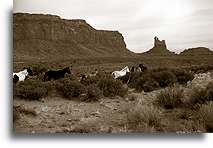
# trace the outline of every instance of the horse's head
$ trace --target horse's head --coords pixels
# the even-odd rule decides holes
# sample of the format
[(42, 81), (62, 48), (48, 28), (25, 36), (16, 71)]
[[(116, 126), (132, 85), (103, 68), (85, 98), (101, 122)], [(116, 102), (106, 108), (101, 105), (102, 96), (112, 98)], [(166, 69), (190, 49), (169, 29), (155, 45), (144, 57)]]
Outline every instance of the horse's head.
[(27, 69), (27, 71), (29, 76), (33, 76), (33, 72), (29, 66)]
[(143, 64), (139, 64), (138, 68), (139, 67), (141, 68), (145, 66)]

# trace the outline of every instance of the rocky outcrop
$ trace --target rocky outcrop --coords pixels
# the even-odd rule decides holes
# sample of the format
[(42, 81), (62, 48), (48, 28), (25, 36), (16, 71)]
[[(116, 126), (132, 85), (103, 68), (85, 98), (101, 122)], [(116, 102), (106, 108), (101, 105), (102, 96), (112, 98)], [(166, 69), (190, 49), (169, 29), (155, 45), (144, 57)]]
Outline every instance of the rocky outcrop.
[(126, 55), (130, 53), (130, 51), (126, 49), (126, 45), (123, 38), (122, 34), (117, 31), (112, 31), (96, 30), (91, 26), (84, 20), (78, 20), (80, 19), (73, 20), (69, 20), (63, 19), (58, 16), (51, 15), (35, 14), (19, 13), (13, 14), (13, 30), (14, 52), (14, 57), (23, 57), (27, 58), (36, 57), (42, 58), (49, 57), (76, 57), (101, 56), (107, 56)]
[(154, 55), (159, 56), (171, 55), (175, 55), (175, 53), (168, 50), (167, 47), (166, 42), (167, 41), (163, 40), (162, 41), (157, 38), (159, 37), (154, 37), (154, 47), (148, 51), (142, 54)]
[(155, 36), (154, 41), (154, 48), (158, 48), (167, 49), (166, 43), (165, 40), (160, 41), (157, 36), (156, 38)]
[(213, 55), (213, 51), (210, 50), (210, 49), (203, 47), (198, 47), (196, 48), (191, 48), (187, 49), (180, 53), (180, 55), (187, 56), (192, 56), (205, 55), (203, 56), (209, 55)]

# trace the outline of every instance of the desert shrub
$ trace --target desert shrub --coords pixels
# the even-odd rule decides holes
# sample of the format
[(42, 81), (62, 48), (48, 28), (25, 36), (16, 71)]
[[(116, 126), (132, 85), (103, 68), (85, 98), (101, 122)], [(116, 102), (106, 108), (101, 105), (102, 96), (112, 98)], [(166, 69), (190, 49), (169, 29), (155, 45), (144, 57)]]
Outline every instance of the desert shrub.
[(207, 104), (205, 105), (202, 105), (199, 111), (199, 114), (202, 121), (205, 126), (206, 131), (209, 132), (213, 132), (213, 103), (212, 101)]
[(194, 87), (189, 96), (189, 104), (193, 106), (193, 105), (198, 104), (204, 104), (207, 100), (208, 102), (207, 95), (206, 97), (207, 92), (205, 88), (196, 87), (195, 89)]
[(95, 85), (90, 85), (87, 87), (86, 94), (86, 95), (84, 99), (83, 100), (83, 101), (90, 102), (94, 102), (99, 100), (101, 96), (101, 92), (99, 88)]
[(86, 88), (85, 90), (85, 86), (78, 81), (73, 81), (68, 78), (69, 79), (63, 79), (57, 82), (56, 87), (59, 92), (63, 92), (61, 93), (65, 96), (64, 97), (68, 98), (77, 97), (81, 94), (85, 92)]
[(194, 74), (191, 72), (181, 69), (173, 69), (172, 71), (176, 77), (178, 82), (178, 83), (183, 84), (187, 84), (188, 81), (192, 81), (194, 78)]
[(136, 106), (133, 107), (135, 108), (130, 109), (127, 114), (127, 124), (129, 129), (135, 131), (144, 131), (144, 129), (147, 129), (147, 125), (149, 127), (154, 127), (156, 131), (157, 130), (160, 130), (161, 126), (161, 122), (160, 113), (159, 109), (153, 106), (141, 105), (143, 106), (138, 105)]
[(161, 93), (157, 95), (157, 99), (156, 101), (158, 105), (167, 109), (172, 109), (178, 107), (182, 104), (182, 100), (181, 100), (183, 97), (183, 90), (181, 88), (177, 87), (170, 87), (160, 92)]
[(101, 78), (98, 83), (99, 84), (97, 84), (99, 88), (103, 94), (104, 96), (108, 97), (112, 97), (118, 95), (118, 96), (122, 96), (123, 97), (127, 92), (127, 88), (126, 90), (123, 86), (123, 83), (121, 81), (113, 79), (114, 78), (108, 77), (104, 77), (106, 78)]
[(167, 70), (168, 71), (156, 71), (156, 72), (154, 71), (150, 74), (153, 76), (151, 76), (154, 80), (158, 82), (160, 87), (165, 87), (173, 85), (176, 81), (177, 83), (177, 79), (176, 77), (172, 72)]
[(209, 71), (212, 71), (213, 70), (213, 66), (211, 65), (204, 65), (200, 66), (194, 66), (189, 69), (195, 73), (205, 73)]
[(157, 82), (153, 79), (149, 77), (144, 76), (144, 77), (139, 78), (136, 82), (136, 87), (135, 87), (137, 91), (141, 91), (144, 90), (145, 92), (149, 92), (154, 90), (158, 88), (159, 88), (159, 86), (158, 82)]
[(129, 79), (131, 80), (129, 80), (129, 84), (128, 85), (133, 88), (136, 88), (137, 84), (136, 83), (139, 78), (143, 77), (144, 73), (140, 72), (134, 72), (130, 74), (130, 77), (130, 78), (129, 77), (129, 76), (125, 76), (128, 77), (125, 79)]
[(192, 90), (189, 96), (189, 101), (188, 103), (192, 105), (192, 106), (196, 104), (203, 104), (209, 101), (213, 101), (213, 82), (210, 82), (207, 86), (206, 88), (197, 87)]
[(15, 96), (25, 99), (32, 100), (39, 100), (47, 95), (48, 93), (47, 85), (43, 82), (34, 80), (26, 80), (28, 81), (21, 82), (17, 85), (15, 87)]

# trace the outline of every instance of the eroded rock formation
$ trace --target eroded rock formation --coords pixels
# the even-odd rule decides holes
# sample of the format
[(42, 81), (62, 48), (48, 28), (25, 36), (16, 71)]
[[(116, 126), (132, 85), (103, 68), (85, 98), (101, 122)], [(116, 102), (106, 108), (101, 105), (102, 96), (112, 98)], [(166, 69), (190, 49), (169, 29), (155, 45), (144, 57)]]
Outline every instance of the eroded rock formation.
[(69, 57), (73, 57), (104, 56), (112, 56), (129, 54), (130, 51), (126, 49), (126, 45), (123, 38), (122, 34), (117, 31), (113, 31), (97, 30), (91, 26), (84, 20), (70, 20), (62, 19), (58, 16), (51, 15), (35, 14), (19, 13), (13, 14), (13, 30), (14, 52), (14, 57), (20, 58), (21, 57), (27, 58), (37, 57), (41, 58), (52, 57), (60, 57), (64, 58)]
[(154, 48), (160, 48), (167, 49), (166, 43), (165, 40), (160, 41), (157, 36), (156, 38), (155, 36), (154, 41)]
[(143, 54), (155, 55), (160, 56), (170, 55), (174, 55), (174, 53), (168, 50), (167, 47), (166, 42), (167, 41), (163, 40), (162, 41), (157, 38), (159, 37), (154, 37), (154, 47), (148, 51)]

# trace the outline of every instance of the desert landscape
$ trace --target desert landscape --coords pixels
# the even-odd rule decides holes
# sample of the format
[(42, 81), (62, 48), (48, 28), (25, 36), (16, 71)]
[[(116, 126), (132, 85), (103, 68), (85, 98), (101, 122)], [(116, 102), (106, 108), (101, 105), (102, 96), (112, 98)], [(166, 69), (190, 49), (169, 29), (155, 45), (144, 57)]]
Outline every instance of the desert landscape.
[[(84, 20), (77, 19), (73, 20), (64, 19), (58, 16), (52, 15), (21, 13), (13, 13), (13, 72), (20, 72), (25, 67), (30, 67), (33, 74), (23, 81), (19, 82), (13, 83), (13, 132), (18, 133), (128, 133), (156, 133), (160, 132), (167, 133), (198, 133), (213, 132), (213, 51), (205, 47), (189, 48), (178, 54), (168, 49), (167, 42), (157, 37), (150, 38), (153, 42), (153, 46), (147, 52), (139, 53), (134, 53), (128, 49), (123, 36), (119, 31), (99, 30), (94, 28)], [(46, 81), (44, 77), (47, 71), (60, 70), (68, 66), (71, 72), (67, 74), (62, 78), (55, 80)], [(112, 72), (121, 70), (128, 65), (129, 71), (116, 79)], [(145, 70), (136, 70), (141, 63), (145, 67)]]

